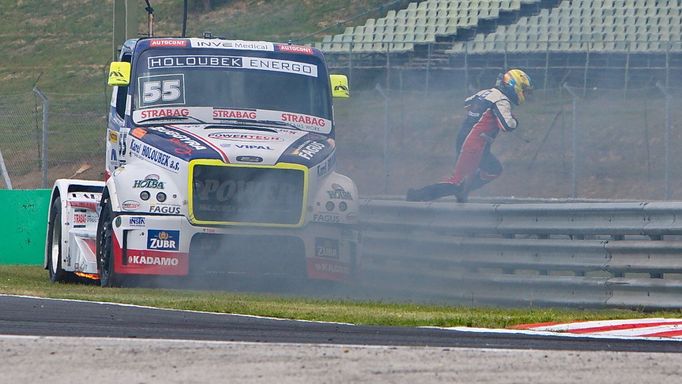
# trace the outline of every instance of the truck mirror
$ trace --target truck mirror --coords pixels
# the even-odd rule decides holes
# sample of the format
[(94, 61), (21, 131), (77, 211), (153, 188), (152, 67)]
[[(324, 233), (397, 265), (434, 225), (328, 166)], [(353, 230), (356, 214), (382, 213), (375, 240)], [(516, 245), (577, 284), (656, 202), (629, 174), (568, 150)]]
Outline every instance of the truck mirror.
[(335, 98), (350, 98), (348, 79), (346, 75), (333, 74), (329, 76), (332, 89), (332, 96)]
[(130, 81), (131, 64), (127, 62), (111, 62), (110, 69), (108, 79), (108, 85), (113, 86), (125, 86), (129, 85)]

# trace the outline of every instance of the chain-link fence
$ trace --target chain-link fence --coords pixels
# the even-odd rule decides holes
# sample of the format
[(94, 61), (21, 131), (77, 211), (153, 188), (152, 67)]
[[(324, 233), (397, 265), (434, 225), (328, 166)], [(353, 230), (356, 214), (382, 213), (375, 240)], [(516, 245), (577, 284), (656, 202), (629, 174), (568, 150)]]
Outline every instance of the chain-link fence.
[[(682, 142), (682, 101), (679, 90), (654, 82), (645, 87), (625, 89), (584, 88), (574, 84), (537, 90), (525, 105), (515, 109), (521, 127), (509, 134), (500, 134), (491, 149), (506, 167), (502, 176), (476, 193), (482, 195), (549, 197), (580, 197), (646, 199), (682, 199), (682, 151), (677, 150)], [(451, 72), (449, 76), (438, 80), (439, 89), (426, 88), (424, 82), (403, 82), (403, 87), (386, 87), (383, 78), (371, 79), (354, 90), (350, 100), (338, 100), (335, 105), (339, 170), (356, 180), (362, 194), (403, 194), (407, 188), (431, 183), (449, 175), (455, 162), (455, 137), (464, 117), (463, 99), (477, 89), (470, 87), (469, 92), (446, 84), (462, 81), (459, 73)], [(47, 188), (58, 177), (79, 177), (101, 180), (104, 158), (107, 97), (102, 94), (83, 94), (67, 95), (48, 92)], [(14, 188), (34, 188), (42, 186), (42, 114), (44, 105), (34, 92), (16, 95), (0, 95), (0, 148)], [(495, 78), (481, 78), (481, 85), (493, 86)]]
[(14, 188), (49, 188), (55, 179), (65, 177), (97, 177), (103, 169), (104, 157), (107, 100), (104, 94), (71, 94), (43, 93), (36, 89), (33, 91), (20, 94), (0, 95), (0, 149), (8, 175), (1, 184), (7, 189), (8, 179)]
[[(501, 177), (475, 194), (527, 197), (584, 197), (638, 199), (664, 199), (667, 195), (674, 199), (682, 199), (682, 154), (678, 149), (682, 143), (682, 102), (676, 89), (668, 100), (666, 120), (666, 98), (657, 86), (631, 90), (626, 97), (622, 90), (583, 89), (570, 86), (536, 91), (524, 106), (514, 109), (520, 121), (519, 129), (509, 134), (501, 133), (492, 147), (492, 152), (500, 158), (505, 168)], [(336, 104), (338, 155), (341, 170), (356, 180), (363, 194), (402, 194), (408, 188), (435, 182), (451, 174), (456, 159), (455, 144), (458, 129), (465, 116), (463, 101), (467, 94), (460, 91), (387, 90), (378, 86), (371, 90), (354, 92), (350, 100)]]

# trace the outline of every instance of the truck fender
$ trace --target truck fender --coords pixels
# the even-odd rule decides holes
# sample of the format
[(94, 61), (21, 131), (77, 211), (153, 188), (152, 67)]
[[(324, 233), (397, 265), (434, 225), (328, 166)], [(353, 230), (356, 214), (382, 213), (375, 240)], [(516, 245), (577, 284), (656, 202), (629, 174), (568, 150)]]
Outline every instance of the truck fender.
[[(47, 268), (49, 246), (48, 241), (51, 212), (53, 202), (58, 198), (61, 199), (62, 211), (62, 218), (68, 217), (66, 209), (68, 208), (67, 201), (69, 198), (69, 193), (80, 192), (86, 192), (101, 193), (104, 187), (104, 182), (99, 181), (72, 179), (58, 179), (55, 182), (51, 191), (46, 222), (46, 231), (45, 248), (43, 264), (43, 269)], [(65, 222), (62, 219), (62, 233), (68, 233), (68, 229)], [(65, 245), (62, 243), (62, 254), (67, 254), (68, 249), (64, 249)]]

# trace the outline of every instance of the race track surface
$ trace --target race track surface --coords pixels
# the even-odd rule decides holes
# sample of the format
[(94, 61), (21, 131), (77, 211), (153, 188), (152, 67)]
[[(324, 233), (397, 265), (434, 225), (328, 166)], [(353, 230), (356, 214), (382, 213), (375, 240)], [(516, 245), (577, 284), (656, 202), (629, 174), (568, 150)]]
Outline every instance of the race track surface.
[(295, 321), (244, 316), (155, 309), (151, 308), (101, 303), (34, 298), (0, 295), (0, 334), (15, 335), (93, 337), (135, 338), (285, 343), (362, 345), (482, 348), (551, 350), (603, 351), (658, 352), (682, 352), (682, 342), (662, 340), (629, 340), (518, 334), (475, 332), (430, 328), (359, 326), (344, 324)]

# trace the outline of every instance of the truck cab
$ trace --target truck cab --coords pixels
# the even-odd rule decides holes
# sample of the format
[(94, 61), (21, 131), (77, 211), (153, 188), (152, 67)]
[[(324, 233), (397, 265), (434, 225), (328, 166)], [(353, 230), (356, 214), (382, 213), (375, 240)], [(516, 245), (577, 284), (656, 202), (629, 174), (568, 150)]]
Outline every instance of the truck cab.
[(358, 191), (352, 180), (336, 172), (335, 137), (332, 97), (348, 97), (348, 83), (344, 75), (329, 75), (322, 53), (312, 47), (256, 41), (203, 38), (144, 38), (125, 41), (118, 61), (112, 63), (108, 81), (113, 87), (106, 139), (105, 182), (59, 179), (53, 187), (44, 266), (53, 282), (80, 276), (99, 280), (103, 286), (120, 285), (129, 276), (179, 276), (212, 274), (253, 276), (278, 275), (336, 281), (352, 281), (357, 275), (360, 263), (360, 238), (358, 230)]

